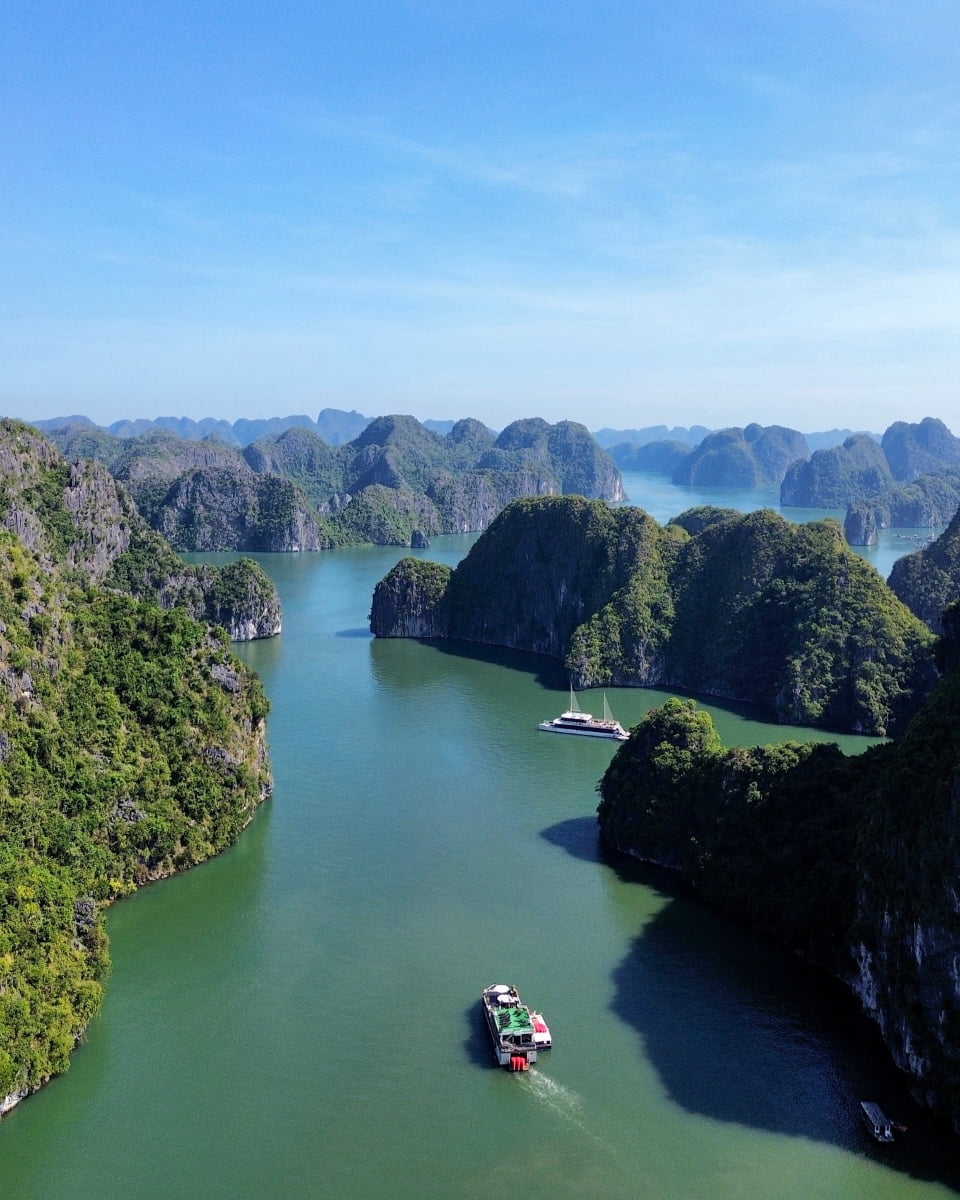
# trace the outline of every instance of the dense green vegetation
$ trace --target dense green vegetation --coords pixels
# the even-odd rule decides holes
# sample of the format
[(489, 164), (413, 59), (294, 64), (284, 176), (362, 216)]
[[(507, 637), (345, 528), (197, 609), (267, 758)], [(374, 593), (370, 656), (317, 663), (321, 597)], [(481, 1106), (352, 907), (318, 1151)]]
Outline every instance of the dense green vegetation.
[(484, 529), (507, 502), (524, 495), (572, 492), (616, 500), (623, 496), (617, 467), (582, 426), (566, 421), (552, 426), (538, 418), (515, 422), (497, 437), (476, 420), (458, 421), (444, 437), (409, 416), (384, 416), (367, 423), (353, 441), (334, 448), (300, 423), (262, 437), (245, 447), (179, 437), (168, 428), (155, 428), (124, 441), (73, 424), (51, 434), (64, 449), (93, 452), (124, 484), (149, 523), (178, 550), (315, 550), (360, 543), (411, 545), (437, 533)]
[(960, 509), (958, 509), (945, 532), (928, 547), (901, 558), (895, 563), (889, 579), (889, 586), (909, 608), (934, 631), (940, 632), (942, 616), (946, 607), (960, 599)]
[(604, 838), (619, 850), (674, 869), (706, 899), (832, 971), (853, 986), (879, 1024), (896, 1060), (913, 1075), (918, 1094), (960, 1126), (960, 1002), (955, 983), (956, 948), (960, 941), (960, 911), (955, 890), (960, 843), (960, 605), (947, 613), (937, 657), (945, 676), (898, 741), (874, 747), (855, 759), (844, 757), (835, 745), (792, 744), (723, 750), (709, 715), (676, 698), (647, 714), (615, 756), (599, 785), (598, 817)]
[(146, 881), (196, 863), (227, 846), (251, 816), (267, 786), (261, 741), (266, 702), (258, 682), (232, 657), (224, 635), (214, 636), (180, 610), (167, 611), (119, 593), (68, 585), (41, 568), (9, 533), (0, 539), (0, 949), (0, 1096), (32, 1089), (67, 1066), (70, 1050), (98, 1005), (108, 964), (102, 906)]
[(691, 510), (663, 528), (639, 508), (616, 508), (578, 497), (542, 497), (515, 502), (500, 515), (451, 575), (447, 590), (431, 611), (415, 577), (393, 577), (389, 594), (375, 593), (371, 628), (381, 636), (443, 636), (517, 647), (563, 658), (577, 686), (621, 685), (675, 687), (754, 703), (783, 721), (882, 735), (902, 726), (933, 684), (929, 634), (889, 590), (876, 572), (846, 546), (835, 520), (795, 526), (769, 510), (746, 514), (710, 508)]
[(893, 477), (881, 448), (873, 438), (866, 434), (855, 434), (845, 440), (842, 445), (816, 451), (809, 460), (795, 463), (788, 468), (781, 484), (780, 501), (785, 506), (844, 508), (850, 503), (875, 495), (891, 486)]
[(809, 448), (803, 435), (797, 431), (778, 426), (763, 427), (755, 423), (743, 428), (729, 428), (709, 434), (675, 466), (672, 477), (675, 484), (728, 487), (758, 487), (771, 484), (779, 484), (791, 463), (809, 458)]
[(866, 765), (863, 759), (846, 759), (834, 745), (792, 743), (724, 750), (709, 715), (689, 700), (672, 699), (646, 715), (611, 764), (601, 782), (598, 815), (604, 836), (615, 847), (678, 870), (686, 881), (718, 907), (748, 920), (753, 927), (820, 961), (838, 967), (845, 933), (852, 927), (857, 887), (850, 865), (855, 842), (856, 806), (850, 801), (850, 789)]
[[(50, 444), (19, 422), (0, 421), (3, 529), (0, 533), (0, 1109), (66, 1068), (70, 1052), (99, 1003), (108, 963), (102, 908), (140, 884), (191, 865), (226, 847), (247, 822), (270, 785), (263, 737), (266, 702), (258, 681), (232, 656), (222, 625), (256, 624), (276, 605), (276, 591), (257, 566), (245, 561), (223, 568), (187, 568), (143, 522), (117, 483), (96, 463), (70, 467)], [(210, 620), (198, 625), (187, 608)]]

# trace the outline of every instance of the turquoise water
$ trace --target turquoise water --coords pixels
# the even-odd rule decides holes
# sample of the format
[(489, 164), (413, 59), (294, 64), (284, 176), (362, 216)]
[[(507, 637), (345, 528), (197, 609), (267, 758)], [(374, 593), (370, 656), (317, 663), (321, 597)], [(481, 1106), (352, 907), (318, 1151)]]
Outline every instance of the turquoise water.
[[(779, 488), (755, 489), (741, 488), (707, 488), (673, 485), (666, 476), (640, 472), (624, 472), (623, 479), (628, 503), (641, 507), (662, 524), (689, 508), (707, 504), (746, 512), (761, 507), (771, 508), (791, 522), (801, 523), (833, 516), (843, 526), (845, 509), (813, 509), (781, 506), (779, 502)], [(852, 548), (872, 565), (886, 579), (896, 559), (920, 548), (930, 539), (942, 533), (944, 526), (933, 529), (914, 530), (888, 529), (880, 530), (877, 546)]]
[[(566, 682), (557, 664), (529, 656), (369, 638), (366, 627), (372, 588), (404, 551), (378, 549), (260, 558), (282, 591), (284, 633), (240, 650), (262, 676), (273, 705), (269, 728), (277, 790), (235, 847), (213, 862), (124, 900), (109, 916), (114, 968), (105, 1005), (65, 1075), (18, 1107), (0, 1125), (2, 1195), (21, 1198), (176, 1197), (599, 1197), (922, 1200), (957, 1194), (956, 1142), (914, 1110), (875, 1036), (840, 989), (676, 891), (672, 879), (602, 853), (596, 838), (594, 787), (616, 744), (540, 734), (536, 723), (566, 706)], [(555, 1045), (526, 1076), (496, 1070), (479, 1011), (479, 990), (497, 981), (514, 982), (551, 1024)], [(911, 1128), (887, 1150), (870, 1143), (856, 1121), (859, 1097), (874, 1097)], [(710, 705), (725, 741), (748, 743), (806, 733), (756, 723), (748, 714)], [(616, 716), (629, 724), (662, 695), (615, 689), (608, 694)], [(427, 556), (456, 563), (471, 539), (440, 539)], [(600, 705), (598, 692), (580, 696), (585, 709)]]

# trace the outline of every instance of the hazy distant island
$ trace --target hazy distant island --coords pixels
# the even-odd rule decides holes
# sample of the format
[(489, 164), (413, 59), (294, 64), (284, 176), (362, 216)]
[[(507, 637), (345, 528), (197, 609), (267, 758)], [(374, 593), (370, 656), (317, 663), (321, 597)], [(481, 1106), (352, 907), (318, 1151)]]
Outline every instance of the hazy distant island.
[(658, 472), (669, 476), (674, 484), (721, 488), (778, 487), (781, 507), (845, 509), (844, 531), (850, 545), (874, 545), (882, 528), (936, 528), (947, 524), (960, 505), (960, 442), (940, 420), (928, 417), (917, 423), (895, 422), (881, 437), (868, 433), (836, 430), (825, 434), (804, 434), (786, 427), (753, 425), (708, 432), (694, 445), (677, 438), (644, 441), (639, 430), (636, 439), (612, 444), (610, 453), (622, 470)]
[(265, 737), (266, 700), (258, 679), (232, 654), (227, 636), (262, 636), (280, 627), (275, 589), (252, 562), (221, 569), (186, 567), (142, 520), (119, 484), (96, 462), (68, 463), (56, 448), (25, 424), (0, 422), (0, 557), (0, 888), (0, 1113), (67, 1067), (71, 1050), (99, 1006), (109, 965), (103, 908), (140, 885), (196, 864), (230, 845), (272, 788)]
[(424, 546), (434, 534), (482, 531), (505, 504), (521, 496), (576, 493), (613, 501), (623, 498), (618, 470), (665, 474), (678, 486), (779, 489), (781, 506), (844, 509), (844, 531), (850, 545), (872, 545), (884, 528), (935, 529), (946, 525), (960, 504), (960, 441), (937, 418), (895, 423), (881, 435), (840, 429), (805, 433), (779, 425), (723, 428), (654, 426), (590, 433), (571, 421), (551, 426), (537, 417), (515, 422), (498, 434), (472, 419), (419, 422), (408, 416), (366, 417), (359, 413), (324, 408), (315, 420), (305, 415), (234, 421), (166, 417), (119, 421), (102, 429), (81, 415), (36, 422), (70, 458), (93, 457), (107, 465), (127, 486), (148, 522), (180, 550), (314, 550), (367, 543)]
[[(570, 497), (519, 500), (504, 511), (456, 569), (408, 557), (376, 586), (369, 620), (374, 635), (453, 638), (530, 650), (562, 659), (575, 683), (652, 685), (751, 702), (781, 721), (898, 737), (896, 741), (848, 759), (833, 745), (798, 743), (724, 751), (708, 715), (688, 700), (670, 700), (635, 727), (603, 778), (598, 815), (603, 836), (615, 849), (676, 870), (707, 899), (838, 976), (854, 990), (921, 1100), (960, 1125), (960, 905), (955, 888), (960, 849), (960, 604), (947, 610), (939, 643), (870, 566), (849, 549), (835, 520), (795, 526), (770, 511), (692, 510), (661, 527), (645, 513)], [(938, 555), (924, 550), (906, 576), (930, 604), (956, 562), (960, 516)]]

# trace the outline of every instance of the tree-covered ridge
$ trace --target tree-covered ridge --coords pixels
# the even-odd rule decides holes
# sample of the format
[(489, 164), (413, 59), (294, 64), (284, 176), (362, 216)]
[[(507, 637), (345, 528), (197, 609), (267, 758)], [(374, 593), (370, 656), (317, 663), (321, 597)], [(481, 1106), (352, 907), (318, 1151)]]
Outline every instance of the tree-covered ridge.
[(909, 609), (935, 632), (940, 632), (943, 614), (948, 605), (960, 600), (960, 509), (958, 509), (945, 532), (930, 545), (900, 559), (895, 563), (888, 581), (891, 588)]
[(675, 687), (754, 703), (784, 722), (879, 734), (901, 726), (933, 683), (929, 632), (893, 595), (873, 568), (848, 549), (835, 520), (796, 527), (771, 511), (693, 510), (663, 528), (639, 508), (616, 509), (577, 497), (527, 499), (510, 505), (478, 540), (432, 606), (423, 593), (420, 577), (403, 563), (374, 594), (370, 626), (377, 636), (440, 636), (497, 644), (549, 654), (565, 661), (577, 686), (617, 685)]
[(781, 484), (780, 499), (784, 506), (844, 508), (852, 501), (875, 495), (893, 485), (893, 476), (881, 448), (873, 438), (865, 434), (854, 434), (840, 446), (816, 451), (808, 460), (794, 463), (787, 471)]
[[(324, 408), (314, 419), (304, 414), (265, 418), (241, 418), (235, 421), (214, 418), (160, 417), (153, 419), (118, 420), (105, 427), (98, 426), (87, 417), (79, 415), (36, 421), (35, 426), (47, 434), (71, 427), (81, 434), (107, 434), (111, 439), (121, 441), (157, 430), (164, 430), (185, 439), (200, 441), (206, 439), (241, 448), (258, 439), (300, 428), (313, 432), (330, 445), (340, 445), (358, 436), (371, 420), (358, 412)], [(83, 457), (96, 456), (80, 451)]]
[(810, 453), (805, 437), (798, 431), (779, 426), (763, 427), (753, 422), (744, 429), (731, 428), (711, 433), (676, 465), (671, 476), (675, 484), (729, 487), (756, 487), (780, 483), (789, 466), (797, 460), (806, 460)]
[(227, 568), (186, 566), (145, 522), (124, 487), (98, 463), (88, 459), (69, 464), (56, 447), (26, 424), (5, 419), (0, 422), (0, 523), (17, 535), (43, 566), (68, 567), (83, 583), (105, 583), (169, 608), (179, 605), (196, 618), (221, 623), (236, 641), (271, 635), (280, 630), (280, 610), (278, 592), (260, 567), (248, 559)]
[(617, 849), (680, 872), (682, 878), (715, 905), (750, 922), (755, 929), (838, 971), (843, 964), (843, 937), (853, 926), (857, 882), (850, 869), (856, 838), (857, 805), (850, 800), (854, 782), (868, 767), (870, 755), (847, 759), (835, 745), (790, 742), (773, 746), (724, 749), (709, 714), (689, 700), (672, 699), (643, 718), (611, 763), (598, 787), (601, 798), (597, 813), (605, 841)]
[(929, 416), (918, 423), (896, 422), (885, 431), (880, 445), (896, 481), (905, 482), (914, 480), (925, 474), (936, 473), (951, 469), (960, 469), (960, 440), (951, 433), (943, 422)]
[(67, 1068), (70, 1051), (99, 1004), (108, 962), (102, 907), (143, 883), (204, 860), (233, 841), (270, 787), (264, 739), (265, 698), (256, 678), (232, 656), (224, 634), (197, 624), (181, 609), (170, 610), (83, 582), (78, 575), (4, 531), (0, 536), (0, 1110)]
[(539, 419), (516, 421), (498, 436), (473, 419), (459, 421), (443, 436), (410, 417), (393, 415), (371, 420), (351, 442), (334, 448), (300, 423), (256, 439), (242, 449), (216, 441), (189, 440), (161, 427), (122, 441), (73, 425), (50, 434), (66, 449), (92, 452), (124, 482), (147, 521), (179, 550), (315, 550), (356, 543), (414, 545), (436, 534), (483, 530), (506, 504), (522, 495), (577, 493), (614, 500), (623, 498), (618, 468), (581, 425), (565, 421), (552, 426)]
[(960, 607), (955, 605), (944, 622), (948, 635), (938, 647), (938, 660), (945, 676), (898, 740), (849, 759), (834, 746), (799, 744), (723, 750), (709, 716), (689, 701), (672, 700), (645, 716), (618, 751), (600, 783), (599, 823), (605, 840), (616, 849), (674, 869), (705, 898), (828, 969), (851, 986), (882, 1031), (896, 1061), (911, 1075), (917, 1095), (960, 1125), (960, 995), (956, 986), (960, 941), (960, 905), (956, 890), (960, 849)]
[(780, 499), (783, 506), (847, 508), (846, 529), (852, 544), (873, 544), (877, 528), (889, 524), (901, 527), (926, 527), (943, 523), (943, 511), (951, 503), (946, 493), (956, 486), (957, 473), (960, 468), (960, 440), (952, 435), (942, 421), (928, 417), (917, 423), (896, 422), (886, 430), (879, 445), (870, 435), (858, 434), (847, 439), (842, 445), (816, 451), (808, 461), (793, 463), (781, 483)]

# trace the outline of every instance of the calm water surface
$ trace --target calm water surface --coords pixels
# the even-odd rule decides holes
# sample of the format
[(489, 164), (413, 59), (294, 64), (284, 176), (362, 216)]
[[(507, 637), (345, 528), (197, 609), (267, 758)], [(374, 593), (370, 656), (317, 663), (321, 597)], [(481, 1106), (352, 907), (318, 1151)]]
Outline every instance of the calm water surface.
[[(673, 485), (667, 476), (642, 472), (622, 472), (627, 503), (641, 506), (662, 524), (689, 508), (704, 505), (731, 508), (744, 512), (766, 507), (781, 514), (787, 520), (798, 524), (833, 516), (843, 525), (846, 509), (815, 509), (781, 506), (779, 502), (779, 486), (765, 489), (733, 488), (709, 488)], [(873, 565), (883, 577), (887, 578), (896, 559), (919, 548), (944, 531), (944, 526), (928, 529), (887, 529), (879, 531), (878, 545), (868, 547), (854, 547), (855, 552)]]
[[(365, 630), (373, 585), (404, 552), (393, 549), (261, 558), (282, 592), (283, 636), (240, 648), (268, 689), (276, 792), (233, 850), (180, 878), (156, 885), (115, 907), (109, 919), (114, 968), (103, 1010), (66, 1074), (13, 1111), (0, 1125), (1, 1194), (17, 1198), (180, 1197), (656, 1197), (661, 1200), (841, 1197), (887, 1200), (956, 1195), (960, 1176), (951, 1161), (957, 1145), (913, 1108), (874, 1035), (839, 989), (676, 892), (670, 879), (603, 855), (596, 842), (594, 786), (615, 748), (610, 743), (540, 735), (535, 724), (565, 707), (565, 680), (556, 664), (524, 655), (455, 653), (451, 646), (372, 640)], [(495, 1069), (477, 1003), (483, 985), (513, 981), (550, 1021), (556, 1045), (527, 1076)], [(885, 1151), (864, 1137), (855, 1117), (858, 1098), (872, 1096), (911, 1126), (908, 1135)], [(805, 734), (756, 723), (747, 713), (710, 707), (727, 743), (748, 743)], [(634, 723), (662, 694), (614, 689), (610, 701), (619, 719)], [(440, 539), (428, 556), (456, 563), (470, 539)]]

